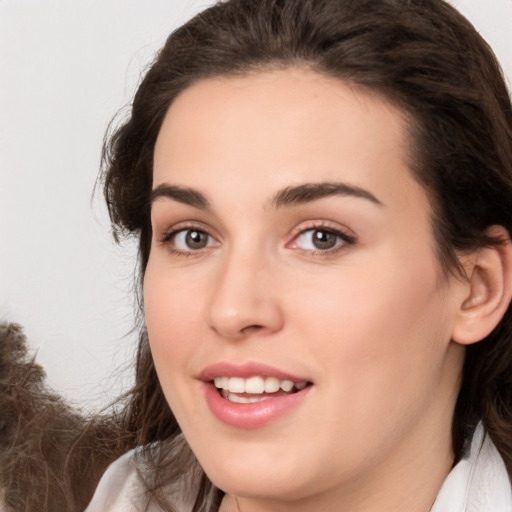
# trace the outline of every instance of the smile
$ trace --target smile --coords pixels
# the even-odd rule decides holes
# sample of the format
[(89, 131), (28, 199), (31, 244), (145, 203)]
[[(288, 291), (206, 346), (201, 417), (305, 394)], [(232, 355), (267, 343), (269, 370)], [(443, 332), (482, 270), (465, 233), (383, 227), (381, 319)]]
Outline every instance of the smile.
[(286, 413), (296, 408), (309, 393), (313, 385), (310, 381), (287, 374), (273, 368), (253, 364), (238, 366), (227, 364), (223, 364), (210, 367), (202, 373), (201, 378), (207, 404), (215, 417), (225, 424), (240, 428), (252, 428), (261, 427), (272, 422)]
[[(217, 389), (222, 390), (223, 397), (234, 402), (243, 403), (249, 403), (263, 399), (271, 398), (281, 391), (287, 394), (304, 389), (309, 384), (305, 381), (295, 382), (291, 380), (281, 380), (275, 377), (252, 376), (248, 378), (220, 376), (214, 378), (214, 384)], [(240, 396), (240, 394), (261, 395), (258, 397), (248, 397)]]
[(259, 402), (280, 396), (285, 396), (304, 389), (309, 384), (305, 381), (295, 383), (290, 380), (281, 380), (274, 377), (253, 376), (248, 378), (234, 377), (215, 377), (213, 382), (223, 398), (231, 402), (242, 404), (255, 403)]

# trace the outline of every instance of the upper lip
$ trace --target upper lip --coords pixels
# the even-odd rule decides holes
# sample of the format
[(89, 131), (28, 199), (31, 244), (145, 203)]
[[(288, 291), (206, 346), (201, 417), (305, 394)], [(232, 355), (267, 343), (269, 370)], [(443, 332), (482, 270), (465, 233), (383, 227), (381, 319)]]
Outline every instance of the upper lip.
[(247, 378), (255, 376), (272, 377), (282, 380), (289, 380), (295, 383), (302, 382), (310, 382), (310, 379), (297, 376), (277, 368), (260, 363), (250, 362), (239, 364), (228, 362), (218, 362), (204, 368), (198, 375), (199, 380), (206, 382), (210, 382), (216, 377), (236, 377)]

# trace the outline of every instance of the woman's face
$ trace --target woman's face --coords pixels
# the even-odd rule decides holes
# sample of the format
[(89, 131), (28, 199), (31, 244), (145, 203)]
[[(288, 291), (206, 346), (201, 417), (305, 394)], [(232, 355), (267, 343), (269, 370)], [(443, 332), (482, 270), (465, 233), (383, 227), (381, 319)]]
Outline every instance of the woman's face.
[[(443, 275), (436, 260), (428, 198), (408, 172), (406, 125), (401, 113), (384, 100), (334, 79), (300, 68), (265, 72), (242, 77), (203, 80), (186, 90), (171, 104), (155, 147), (152, 214), (153, 239), (144, 285), (146, 319), (152, 353), (164, 393), (185, 435), (204, 469), (218, 487), (249, 499), (288, 500), (324, 500), (377, 483), (383, 487), (389, 477), (406, 479), (419, 458), (429, 461), (429, 452), (450, 451), (449, 432), (463, 350), (450, 341), (456, 315), (456, 281)], [(441, 437), (441, 448), (432, 441)]]

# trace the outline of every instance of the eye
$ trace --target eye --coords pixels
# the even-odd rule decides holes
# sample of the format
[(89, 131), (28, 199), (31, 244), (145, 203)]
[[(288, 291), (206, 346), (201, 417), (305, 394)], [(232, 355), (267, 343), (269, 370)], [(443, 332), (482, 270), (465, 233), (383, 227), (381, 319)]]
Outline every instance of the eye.
[(209, 235), (202, 231), (194, 229), (188, 229), (186, 230), (182, 230), (175, 234), (174, 239), (174, 243), (178, 249), (185, 250), (189, 249), (192, 250), (197, 250), (205, 248), (209, 245)]
[(218, 244), (217, 243), (214, 238), (205, 231), (195, 228), (188, 228), (171, 231), (163, 237), (162, 242), (164, 245), (168, 246), (171, 251), (180, 254), (184, 254), (202, 250)]
[(355, 240), (353, 237), (332, 228), (326, 228), (318, 227), (301, 231), (296, 237), (292, 244), (292, 248), (298, 248), (306, 251), (321, 252), (327, 252), (335, 250), (347, 244), (353, 244)]

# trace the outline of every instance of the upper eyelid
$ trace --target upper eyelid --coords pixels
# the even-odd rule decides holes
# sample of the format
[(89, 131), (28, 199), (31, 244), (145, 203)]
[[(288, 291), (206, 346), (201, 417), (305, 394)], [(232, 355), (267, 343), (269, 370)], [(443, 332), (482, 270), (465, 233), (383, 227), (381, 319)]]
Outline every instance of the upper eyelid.
[[(309, 254), (316, 254), (326, 256), (336, 254), (347, 246), (352, 246), (358, 242), (358, 238), (355, 232), (343, 224), (325, 219), (315, 219), (298, 224), (294, 229), (290, 238), (286, 244), (289, 248)], [(304, 233), (316, 230), (330, 232), (341, 239), (343, 243), (330, 249), (305, 249), (293, 246)]]
[(160, 233), (160, 237), (168, 236), (183, 231), (196, 229), (197, 230), (205, 233), (214, 238), (218, 238), (216, 231), (212, 228), (206, 225), (202, 221), (189, 220), (187, 221), (182, 221), (174, 223), (160, 230), (153, 228), (153, 233)]
[(315, 220), (310, 220), (300, 223), (296, 226), (295, 226), (291, 232), (292, 236), (296, 236), (303, 232), (310, 230), (323, 230), (337, 232), (352, 238), (357, 238), (356, 233), (352, 230), (346, 226), (337, 222), (332, 221), (325, 219), (319, 219)]

